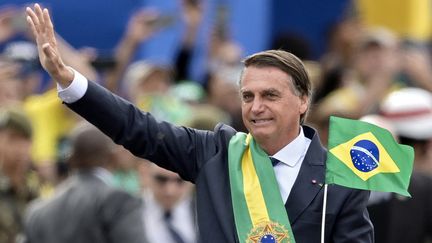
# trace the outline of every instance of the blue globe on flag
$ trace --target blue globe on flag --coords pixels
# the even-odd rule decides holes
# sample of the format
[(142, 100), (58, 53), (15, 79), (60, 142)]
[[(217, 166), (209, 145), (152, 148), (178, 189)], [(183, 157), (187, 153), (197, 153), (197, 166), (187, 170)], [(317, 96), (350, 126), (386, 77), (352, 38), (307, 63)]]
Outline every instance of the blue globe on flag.
[(360, 140), (354, 144), (350, 150), (351, 161), (356, 169), (362, 172), (369, 172), (375, 169), (379, 166), (379, 150), (377, 146), (373, 142), (369, 140)]

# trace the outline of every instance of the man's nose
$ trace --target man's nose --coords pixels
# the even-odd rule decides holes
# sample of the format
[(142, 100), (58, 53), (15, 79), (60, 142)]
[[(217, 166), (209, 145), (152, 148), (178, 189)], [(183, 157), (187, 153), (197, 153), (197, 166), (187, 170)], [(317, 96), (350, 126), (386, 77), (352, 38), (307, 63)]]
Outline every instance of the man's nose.
[(261, 98), (255, 98), (253, 101), (252, 105), (251, 110), (253, 113), (258, 113), (262, 111), (263, 111), (263, 106), (264, 108), (263, 102)]

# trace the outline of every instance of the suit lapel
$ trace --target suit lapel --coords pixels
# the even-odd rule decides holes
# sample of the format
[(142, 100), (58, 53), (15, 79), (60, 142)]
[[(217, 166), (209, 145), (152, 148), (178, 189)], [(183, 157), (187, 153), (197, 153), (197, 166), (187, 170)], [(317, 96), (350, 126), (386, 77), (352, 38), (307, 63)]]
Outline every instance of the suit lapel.
[(301, 214), (310, 204), (322, 188), (325, 177), (325, 169), (324, 162), (326, 158), (326, 152), (320, 143), (319, 138), (315, 131), (312, 129), (307, 127), (303, 127), (306, 136), (311, 138), (311, 143), (306, 154), (298, 175), (285, 205), (291, 225), (293, 225)]

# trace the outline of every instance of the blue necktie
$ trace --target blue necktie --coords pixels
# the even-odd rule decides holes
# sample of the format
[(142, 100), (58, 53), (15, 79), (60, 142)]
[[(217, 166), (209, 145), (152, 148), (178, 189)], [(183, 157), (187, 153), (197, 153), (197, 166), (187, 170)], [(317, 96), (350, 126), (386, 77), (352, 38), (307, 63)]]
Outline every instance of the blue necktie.
[(280, 164), (280, 160), (277, 159), (272, 157), (269, 157), (271, 161), (273, 167), (275, 167), (279, 162)]
[(172, 221), (172, 216), (170, 211), (166, 211), (164, 215), (164, 221), (169, 232), (171, 236), (175, 243), (185, 243), (185, 242), (181, 237), (180, 235), (174, 227), (173, 228)]

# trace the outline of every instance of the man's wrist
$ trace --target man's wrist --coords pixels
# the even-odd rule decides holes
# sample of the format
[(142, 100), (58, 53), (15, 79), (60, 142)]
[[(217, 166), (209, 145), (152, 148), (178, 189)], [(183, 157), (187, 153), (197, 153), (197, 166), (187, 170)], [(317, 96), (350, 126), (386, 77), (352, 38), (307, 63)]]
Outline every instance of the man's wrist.
[(70, 85), (74, 79), (75, 75), (74, 76), (74, 71), (69, 67), (68, 66), (64, 66), (58, 73), (58, 75), (56, 75), (52, 78), (62, 87), (66, 87), (70, 86)]
[(73, 81), (69, 83), (69, 85), (63, 88), (59, 81), (57, 85), (58, 94), (61, 100), (65, 102), (66, 103), (72, 103), (78, 100), (83, 97), (87, 90), (88, 84), (88, 82), (86, 78), (81, 74), (70, 67), (66, 67), (73, 72)]

